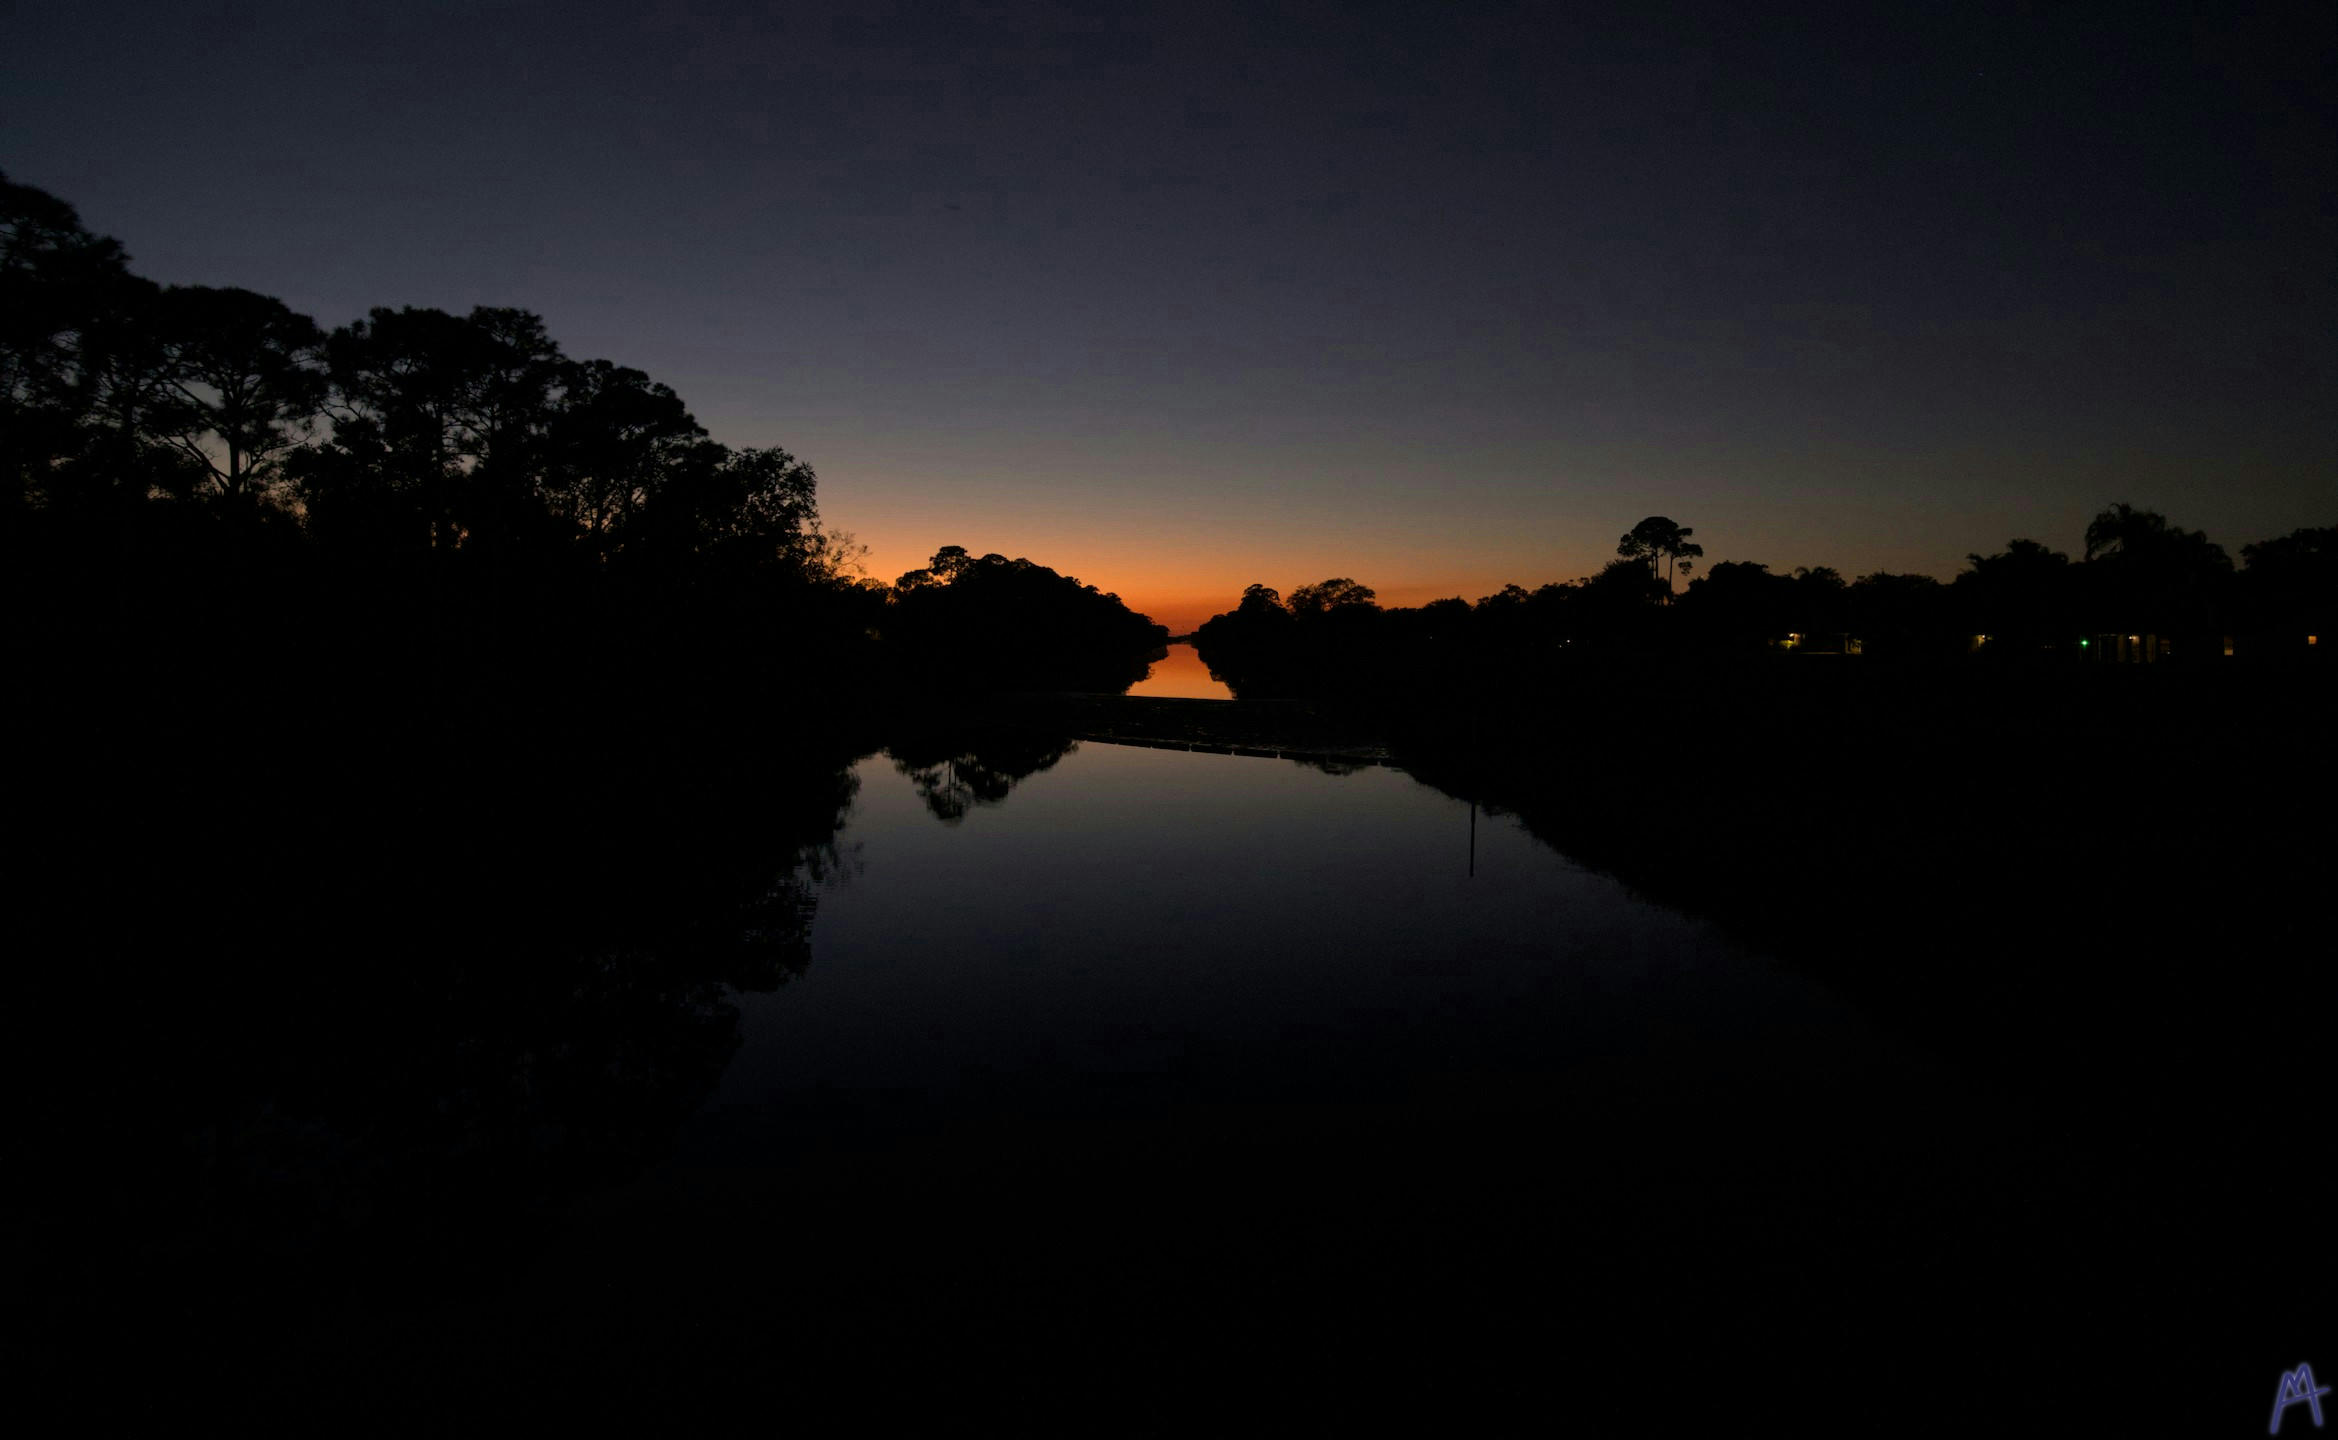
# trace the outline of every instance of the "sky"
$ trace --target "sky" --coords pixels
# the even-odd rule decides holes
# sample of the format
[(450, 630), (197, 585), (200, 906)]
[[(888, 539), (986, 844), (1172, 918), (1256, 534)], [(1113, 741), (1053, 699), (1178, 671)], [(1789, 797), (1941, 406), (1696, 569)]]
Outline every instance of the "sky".
[(1029, 558), (1111, 591), (1180, 631), (1235, 602), (1244, 586), (1353, 576), (1396, 604), (1587, 575), (1642, 516), (1670, 515), (1719, 559), (1950, 574), (2016, 535), (2077, 551), (2088, 516), (2116, 500), (2159, 510), (2230, 549), (2338, 515), (2338, 6), (2310, 5), (1447, 3), (494, 3), (20, 3), (0, 7), (0, 171), (65, 198), (157, 281), (252, 287), (334, 326), (380, 304), (533, 309), (572, 355), (608, 357), (671, 384), (719, 441), (785, 447), (815, 466), (824, 518), (869, 546), (869, 572), (889, 580), (947, 544)]

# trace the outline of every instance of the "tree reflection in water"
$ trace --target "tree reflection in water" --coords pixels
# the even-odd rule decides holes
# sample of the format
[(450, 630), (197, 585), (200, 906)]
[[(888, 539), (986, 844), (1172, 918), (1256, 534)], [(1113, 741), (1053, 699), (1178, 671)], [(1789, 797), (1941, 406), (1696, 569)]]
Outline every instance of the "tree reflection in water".
[(292, 1333), (340, 1304), (379, 1314), (405, 1296), (454, 1294), (527, 1259), (568, 1200), (637, 1175), (701, 1105), (739, 1043), (737, 992), (774, 990), (806, 972), (817, 886), (847, 861), (835, 841), (858, 782), (836, 759), (641, 764), (622, 776), (541, 763), (448, 766), (446, 753), (383, 760), (388, 746), (300, 771), (224, 767), (208, 777), (154, 765), (95, 796), (35, 797), (53, 840), (10, 920), (23, 962), (10, 973), (13, 1053), (29, 1069), (27, 1143), (16, 1206), (18, 1282), (59, 1318), (54, 1364), (84, 1363), (101, 1353), (188, 1354)]
[(1001, 804), (1018, 783), (1051, 767), (1078, 748), (1072, 740), (1025, 731), (998, 729), (991, 730), (923, 731), (897, 736), (886, 750), (897, 771), (907, 777), (930, 812), (945, 825), (957, 825), (975, 808)]

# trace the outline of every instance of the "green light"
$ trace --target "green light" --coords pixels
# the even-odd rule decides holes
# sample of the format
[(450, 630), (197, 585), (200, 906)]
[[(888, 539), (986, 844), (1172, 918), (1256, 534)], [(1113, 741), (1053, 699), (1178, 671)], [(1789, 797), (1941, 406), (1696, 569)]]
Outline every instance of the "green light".
[(2081, 638), (2079, 642), (2082, 648), (2086, 648), (2090, 646), (2091, 643), (2089, 639)]

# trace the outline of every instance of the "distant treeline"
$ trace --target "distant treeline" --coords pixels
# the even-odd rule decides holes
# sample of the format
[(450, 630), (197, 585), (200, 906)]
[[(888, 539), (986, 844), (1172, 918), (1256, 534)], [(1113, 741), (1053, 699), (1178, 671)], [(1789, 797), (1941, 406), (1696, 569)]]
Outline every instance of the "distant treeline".
[(1756, 562), (1721, 562), (1677, 593), (1659, 565), (1689, 570), (1702, 549), (1684, 540), (1693, 531), (1653, 516), (1623, 537), (1618, 558), (1591, 577), (1531, 590), (1515, 584), (1472, 602), (1456, 597), (1409, 608), (1382, 608), (1371, 589), (1343, 576), (1300, 587), (1287, 598), (1265, 585), (1250, 585), (1236, 608), (1205, 623), (1194, 636), (1205, 663), (1241, 695), (1366, 693), (1415, 684), (1458, 670), (1485, 675), (1576, 654), (1806, 654), (1913, 660), (1979, 657), (1990, 663), (2146, 662), (2326, 655), (2338, 623), (2338, 527), (2308, 529), (2243, 547), (2241, 569), (2200, 531), (2181, 529), (2155, 513), (2120, 504), (2098, 513), (2086, 531), (2081, 559), (2022, 538), (1993, 555), (1974, 555), (1950, 584), (1919, 574), (1872, 573), (1849, 581), (1830, 567), (1800, 567), (1782, 573)]
[(1100, 592), (1031, 562), (949, 548), (894, 587), (857, 575), (858, 547), (819, 521), (813, 468), (781, 448), (736, 449), (713, 441), (673, 390), (634, 368), (565, 355), (537, 316), (516, 309), (380, 309), (329, 332), (278, 300), (245, 289), (158, 285), (132, 274), (118, 242), (89, 234), (62, 200), (0, 178), (0, 493), (20, 641), (51, 654), (186, 661), (222, 646), (288, 667), (328, 653), (404, 651), (433, 677), (568, 683), (584, 672), (689, 690), (716, 674), (795, 696), (900, 683), (926, 688), (1126, 683), (1167, 633)]

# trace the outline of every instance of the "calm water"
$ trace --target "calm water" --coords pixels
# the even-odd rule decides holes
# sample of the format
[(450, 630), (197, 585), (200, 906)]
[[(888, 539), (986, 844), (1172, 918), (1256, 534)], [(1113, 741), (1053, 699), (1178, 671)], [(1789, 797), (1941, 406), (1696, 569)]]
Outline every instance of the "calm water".
[(1231, 689), (1211, 675), (1192, 643), (1181, 642), (1168, 646), (1164, 659), (1153, 663), (1146, 677), (1125, 692), (1133, 696), (1166, 698), (1232, 699)]
[(1285, 761), (1088, 744), (953, 822), (938, 819), (886, 757), (862, 760), (841, 870), (821, 891), (808, 974), (773, 994), (747, 997), (743, 1040), (695, 1143), (781, 1145), (816, 1135), (872, 1136), (999, 1115), (1124, 1113), (1188, 1101), (1387, 1105), (1492, 1075), (1566, 1083), (1587, 1076), (1620, 1095), (1708, 1090), (1736, 1106), (1895, 1068), (1890, 1046), (1830, 994), (1555, 854), (1510, 820), (1477, 816), (1463, 803), (1388, 767), (1337, 775)]
[[(588, 1207), (516, 1327), (594, 1376), (648, 1368), (861, 1434), (887, 1406), (1087, 1434), (1367, 1430), (1393, 1413), (1424, 1421), (1523, 1406), (1617, 1434), (1651, 1412), (1804, 1414), (1850, 1379), (1900, 1396), (1913, 1360), (1971, 1345), (1965, 1316), (2000, 1313), (2010, 1289), (2039, 1290), (2018, 1257), (2052, 1252), (2068, 1273), (2089, 1187), (2011, 1108), (1913, 1055), (1817, 985), (1568, 861), (1504, 818), (1475, 817), (1467, 806), (1389, 767), (1335, 774), (1285, 761), (1083, 743), (1068, 751), (862, 760), (838, 865), (820, 889), (808, 971), (773, 993), (744, 996), (738, 1049), (662, 1164), (605, 1206)], [(1992, 1322), (1984, 1350), (1957, 1353), (1961, 1393), (1993, 1408), (2088, 1332), (2125, 1247), (2096, 1245), (2083, 1270)]]
[[(2091, 1405), (2113, 1362), (2148, 1376), (2183, 1337), (2214, 1277), (2167, 1268), (2200, 1225), (2152, 1196), (2153, 1176), (2036, 1105), (1914, 1052), (1810, 979), (1572, 863), (1524, 831), (1385, 766), (1336, 773), (1286, 761), (1022, 737), (865, 757), (797, 977), (733, 1003), (716, 978), (777, 974), (735, 959), (727, 930), (641, 928), (640, 956), (534, 954), (512, 936), (570, 908), (597, 934), (603, 904), (588, 888), (536, 884), (557, 902), (446, 938), (457, 964), (391, 940), (355, 991), (300, 987), (238, 1031), (285, 1105), (248, 1103), (214, 1134), (210, 1096), (160, 1064), (68, 1118), (56, 1171), (91, 1197), (33, 1236), (67, 1274), (104, 1386), (122, 1388), (119, 1355), (187, 1356), (187, 1377), (306, 1413), (384, 1397), (443, 1416), (466, 1390), (500, 1396), (515, 1425), (548, 1406), (644, 1432), (731, 1433), (734, 1414), (815, 1434), (969, 1429), (1090, 1434), (1377, 1433), (1392, 1415), (1474, 1434), (1511, 1410), (1635, 1434), (1678, 1416), (1826, 1415), (1853, 1382), (1860, 1425), (1918, 1403), (2002, 1419), (2014, 1397), (2062, 1377)], [(141, 1161), (121, 1136), (158, 1095), (187, 1102)], [(612, 914), (634, 874), (680, 890), (645, 847), (604, 870)], [(780, 835), (822, 834), (835, 793), (815, 786), (818, 827), (786, 820), (778, 786), (757, 819)], [(784, 887), (772, 925), (790, 969), (800, 960)], [(659, 846), (688, 841), (655, 811), (635, 827)], [(310, 1390), (249, 1382), (252, 1355)], [(199, 992), (188, 989), (153, 1010), (178, 1025)], [(72, 1035), (70, 1075), (103, 1073)], [(208, 1294), (230, 1324), (179, 1300)]]

